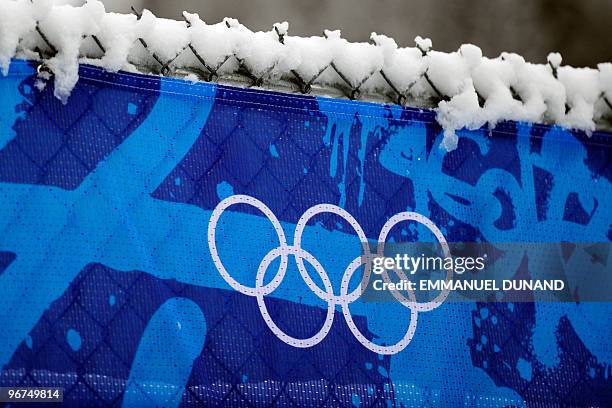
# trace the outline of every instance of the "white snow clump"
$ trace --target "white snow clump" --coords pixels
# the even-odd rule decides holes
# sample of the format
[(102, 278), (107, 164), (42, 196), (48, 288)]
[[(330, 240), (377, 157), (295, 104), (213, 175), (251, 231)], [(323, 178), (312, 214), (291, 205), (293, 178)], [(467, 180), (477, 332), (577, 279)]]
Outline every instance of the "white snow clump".
[[(78, 63), (94, 64), (112, 72), (145, 70), (167, 74), (177, 69), (191, 70), (190, 80), (194, 79), (193, 70), (210, 73), (208, 80), (221, 75), (247, 72), (257, 85), (267, 80), (298, 79), (304, 92), (313, 84), (350, 90), (351, 98), (360, 94), (394, 95), (399, 103), (416, 106), (435, 105), (438, 121), (444, 130), (443, 147), (451, 151), (458, 143), (456, 131), (463, 128), (475, 129), (507, 120), (549, 123), (582, 130), (590, 134), (604, 118), (610, 118), (612, 111), (612, 63), (602, 63), (595, 69), (563, 66), (561, 54), (549, 53), (546, 64), (532, 64), (518, 54), (504, 53), (494, 59), (483, 56), (480, 48), (471, 44), (462, 45), (456, 52), (446, 53), (433, 50), (430, 38), (415, 37), (415, 47), (400, 47), (392, 38), (372, 32), (369, 43), (354, 43), (342, 38), (340, 31), (326, 30), (323, 36), (305, 37), (289, 36), (287, 22), (274, 24), (270, 31), (254, 32), (230, 17), (210, 26), (197, 14), (183, 13), (184, 21), (162, 19), (145, 9), (141, 15), (108, 13), (99, 0), (88, 0), (79, 7), (65, 4), (66, 0), (0, 0), (0, 71), (7, 76), (11, 58), (41, 59), (54, 76), (56, 96), (65, 102), (78, 79)], [(42, 88), (46, 78), (40, 77)]]

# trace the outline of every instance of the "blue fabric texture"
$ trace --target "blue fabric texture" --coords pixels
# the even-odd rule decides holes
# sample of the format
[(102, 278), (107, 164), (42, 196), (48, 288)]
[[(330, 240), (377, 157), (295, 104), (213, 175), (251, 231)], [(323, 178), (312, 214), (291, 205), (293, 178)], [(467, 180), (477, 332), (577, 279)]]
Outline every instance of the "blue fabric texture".
[[(125, 73), (113, 74), (82, 65), (79, 82), (65, 106), (53, 96), (53, 83), (39, 91), (34, 66), (15, 60), (0, 83), (0, 386), (62, 386), (67, 406), (304, 406), (308, 407), (517, 406), (612, 406), (612, 303), (448, 303), (418, 317), (418, 327), (408, 347), (394, 355), (371, 352), (354, 336), (339, 307), (332, 311), (333, 323), (325, 339), (311, 347), (294, 347), (276, 336), (265, 322), (256, 298), (236, 291), (223, 278), (212, 258), (207, 231), (213, 210), (225, 198), (248, 194), (268, 206), (290, 242), (299, 219), (310, 207), (326, 202), (343, 208), (356, 219), (368, 239), (375, 240), (387, 219), (407, 210), (425, 215), (438, 226), (448, 241), (501, 242), (612, 242), (612, 135), (602, 132), (587, 134), (550, 126), (505, 122), (490, 130), (460, 131), (458, 148), (450, 153), (439, 147), (443, 135), (432, 111), (245, 89)], [(217, 250), (231, 276), (246, 286), (252, 286), (263, 255), (278, 245), (277, 233), (268, 218), (253, 206), (238, 204), (221, 215), (216, 231)], [(305, 284), (291, 257), (283, 283), (264, 299), (268, 312), (282, 331), (302, 340), (317, 333), (327, 316), (327, 305)], [(323, 264), (337, 294), (345, 268), (359, 253), (359, 240), (350, 224), (334, 214), (321, 214), (306, 225), (301, 244)], [(350, 306), (354, 322), (365, 338), (378, 344), (395, 344), (407, 330), (411, 314), (399, 304), (369, 304), (358, 301)], [(427, 230), (406, 222), (391, 230), (389, 241), (428, 241)], [(532, 273), (527, 255), (511, 272)], [(270, 281), (280, 263), (273, 261), (265, 278)]]

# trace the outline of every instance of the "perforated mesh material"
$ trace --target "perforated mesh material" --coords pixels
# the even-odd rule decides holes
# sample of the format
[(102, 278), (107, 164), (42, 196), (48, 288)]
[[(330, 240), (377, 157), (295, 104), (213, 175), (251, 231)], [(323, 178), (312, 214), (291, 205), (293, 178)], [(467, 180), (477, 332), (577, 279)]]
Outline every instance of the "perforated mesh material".
[[(105, 256), (116, 250), (121, 261), (148, 263), (149, 269), (128, 267), (123, 271), (89, 259), (67, 289), (49, 307), (14, 352), (0, 375), (1, 385), (62, 385), (68, 403), (94, 406), (121, 405), (145, 329), (161, 306), (173, 298), (189, 299), (201, 309), (206, 326), (202, 349), (198, 351), (179, 402), (187, 406), (439, 406), (506, 406), (521, 402), (545, 406), (590, 404), (605, 407), (610, 401), (610, 366), (599, 357), (608, 342), (605, 323), (611, 309), (606, 303), (590, 309), (591, 318), (605, 322), (592, 329), (600, 336), (598, 341), (575, 329), (576, 321), (558, 316), (560, 305), (545, 306), (550, 319), (542, 318), (535, 304), (450, 304), (420, 317), (414, 341), (399, 355), (379, 357), (358, 343), (337, 311), (331, 332), (318, 346), (298, 350), (277, 339), (265, 325), (254, 299), (213, 283), (218, 277), (205, 252), (193, 252), (206, 246), (206, 215), (227, 194), (249, 194), (267, 203), (291, 235), (291, 226), (312, 204), (345, 202), (344, 207), (360, 222), (367, 236), (374, 239), (389, 216), (408, 209), (428, 214), (450, 240), (484, 240), (495, 234), (513, 233), (516, 240), (528, 241), (537, 237), (585, 233), (602, 240), (610, 239), (610, 230), (593, 220), (610, 218), (605, 212), (611, 177), (609, 134), (596, 133), (590, 138), (545, 127), (504, 124), (490, 134), (485, 130), (469, 133), (453, 154), (436, 150), (441, 131), (430, 112), (357, 104), (331, 105), (325, 100), (217, 87), (213, 99), (196, 96), (178, 85), (171, 114), (179, 122), (182, 107), (211, 104), (211, 110), (195, 140), (171, 168), (159, 186), (149, 186), (152, 193), (141, 198), (165, 206), (145, 221), (160, 238), (158, 247), (123, 246), (103, 248)], [(109, 74), (85, 66), (75, 92), (65, 107), (52, 96), (52, 88), (35, 92), (33, 72), (17, 76), (25, 113), (13, 126), (17, 135), (0, 150), (0, 195), (18, 187), (43, 188), (59, 197), (78, 188), (149, 119), (155, 121), (154, 108), (167, 94), (159, 78)], [(288, 296), (304, 295), (304, 301), (265, 298), (276, 323), (294, 336), (307, 336), (317, 330), (324, 318), (325, 306), (308, 304), (306, 287), (287, 288)], [(360, 331), (373, 341), (386, 342), (399, 338), (407, 325), (407, 313), (384, 304), (354, 316)], [(571, 165), (583, 170), (600, 189), (590, 191), (601, 204), (594, 210), (587, 206), (588, 200), (567, 200), (560, 218), (545, 222), (554, 215), (547, 193), (563, 185), (564, 169)], [(26, 204), (6, 223), (8, 207), (1, 213), (3, 231), (0, 280), (22, 259), (36, 255), (37, 245), (13, 249), (14, 237), (28, 218)], [(255, 270), (259, 261), (248, 258), (249, 250), (275, 239), (269, 229), (255, 230), (248, 224), (234, 226), (228, 221), (219, 241), (240, 243), (246, 269)], [(359, 249), (339, 240), (307, 243), (320, 259), (338, 263)], [(489, 196), (499, 180), (478, 184), (490, 170), (503, 170), (511, 206)], [(550, 331), (553, 345), (558, 344), (558, 361), (542, 361), (534, 331)], [(522, 190), (511, 190), (513, 179), (527, 183), (524, 164), (531, 159), (543, 172), (534, 176), (533, 197)], [(318, 217), (320, 235), (353, 232), (335, 216)], [(495, 226), (467, 222), (470, 217), (496, 210), (500, 206), (513, 207)], [(34, 215), (32, 241), (49, 226), (57, 209), (48, 207), (44, 216)], [(479, 198), (472, 206), (454, 207), (437, 186), (457, 186), (450, 192), (460, 199)], [(391, 233), (395, 240), (423, 239), (416, 229), (405, 227)], [(526, 226), (515, 218), (523, 205), (539, 220)], [(118, 205), (127, 193), (118, 186), (103, 198)], [(108, 185), (121, 185), (134, 174), (110, 173)], [(117, 234), (134, 227), (135, 239), (144, 239), (142, 226), (122, 225)], [(185, 216), (190, 224), (203, 226), (196, 236), (180, 222)], [(84, 238), (52, 243), (78, 249)], [(551, 145), (569, 156), (566, 164), (550, 153)], [(149, 362), (161, 372), (170, 362), (161, 357)], [(36, 273), (25, 277), (35, 283), (39, 274), (49, 273), (43, 261)], [(256, 210), (238, 207), (235, 211), (246, 216), (262, 217)], [(582, 187), (573, 181), (567, 190), (584, 198)], [(338, 161), (335, 175), (330, 170), (336, 142)], [(153, 141), (139, 152), (145, 157), (156, 149)], [(136, 379), (136, 389), (147, 390), (147, 381)], [(440, 155), (444, 156), (439, 168), (431, 167)], [(179, 130), (177, 142), (190, 135)], [(198, 322), (195, 315), (182, 323)], [(24, 202), (39, 200), (32, 194)], [(366, 189), (360, 202), (360, 186)], [(401, 324), (385, 322), (396, 318)], [(600, 346), (590, 351), (587, 344)], [(532, 367), (528, 376), (523, 366)]]

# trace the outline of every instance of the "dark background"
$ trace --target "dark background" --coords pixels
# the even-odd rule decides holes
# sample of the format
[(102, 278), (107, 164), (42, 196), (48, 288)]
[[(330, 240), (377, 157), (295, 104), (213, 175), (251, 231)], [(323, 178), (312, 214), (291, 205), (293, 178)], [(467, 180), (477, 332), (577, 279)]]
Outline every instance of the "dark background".
[(128, 11), (130, 5), (148, 8), (160, 17), (179, 19), (183, 10), (198, 12), (203, 20), (210, 24), (218, 22), (224, 17), (234, 17), (254, 31), (270, 29), (274, 22), (288, 21), (290, 35), (321, 35), (323, 29), (342, 29), (343, 37), (353, 41), (367, 41), (372, 31), (394, 37), (400, 46), (413, 46), (416, 34), (433, 39), (434, 50), (454, 51), (463, 43), (472, 43), (481, 47), (485, 55), (493, 57), (504, 51), (517, 52), (532, 62), (545, 62), (547, 54), (552, 51), (562, 52), (564, 64), (595, 67), (598, 62), (612, 62), (612, 0), (407, 0), (403, 1), (389, 0), (259, 0), (255, 1), (237, 0), (102, 0), (109, 10)]

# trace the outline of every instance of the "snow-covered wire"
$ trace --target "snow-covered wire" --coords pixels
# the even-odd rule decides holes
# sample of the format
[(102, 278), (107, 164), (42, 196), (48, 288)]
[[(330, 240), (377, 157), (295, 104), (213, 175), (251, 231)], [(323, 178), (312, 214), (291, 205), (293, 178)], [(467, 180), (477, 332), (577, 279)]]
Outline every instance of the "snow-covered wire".
[(40, 60), (44, 67), (43, 74), (53, 73), (55, 83), (54, 94), (65, 102), (78, 79), (78, 63), (86, 63), (100, 66), (112, 72), (123, 70), (170, 76), (189, 75), (190, 79), (212, 81), (241, 78), (244, 86), (278, 86), (304, 93), (338, 91), (350, 99), (376, 100), (404, 105), (435, 107), (438, 120), (445, 130), (445, 148), (452, 149), (456, 144), (455, 131), (462, 128), (473, 129), (507, 120), (552, 123), (589, 132), (608, 124), (612, 113), (612, 63), (601, 63), (597, 69), (562, 66), (559, 53), (549, 54), (546, 65), (529, 63), (517, 54), (505, 53), (495, 58), (485, 58), (479, 48), (468, 43), (455, 52), (446, 53), (433, 50), (431, 40), (417, 36), (414, 47), (399, 47), (392, 38), (372, 32), (370, 43), (353, 43), (342, 38), (340, 31), (325, 30), (324, 36), (303, 37), (289, 36), (287, 23), (276, 23), (268, 32), (253, 32), (234, 19), (227, 18), (216, 24), (207, 24), (196, 14), (183, 12), (184, 22), (158, 18), (147, 10), (130, 14), (107, 13), (100, 1), (90, 0), (78, 7), (54, 4), (53, 0), (0, 0), (0, 67), (5, 75), (14, 56)]

